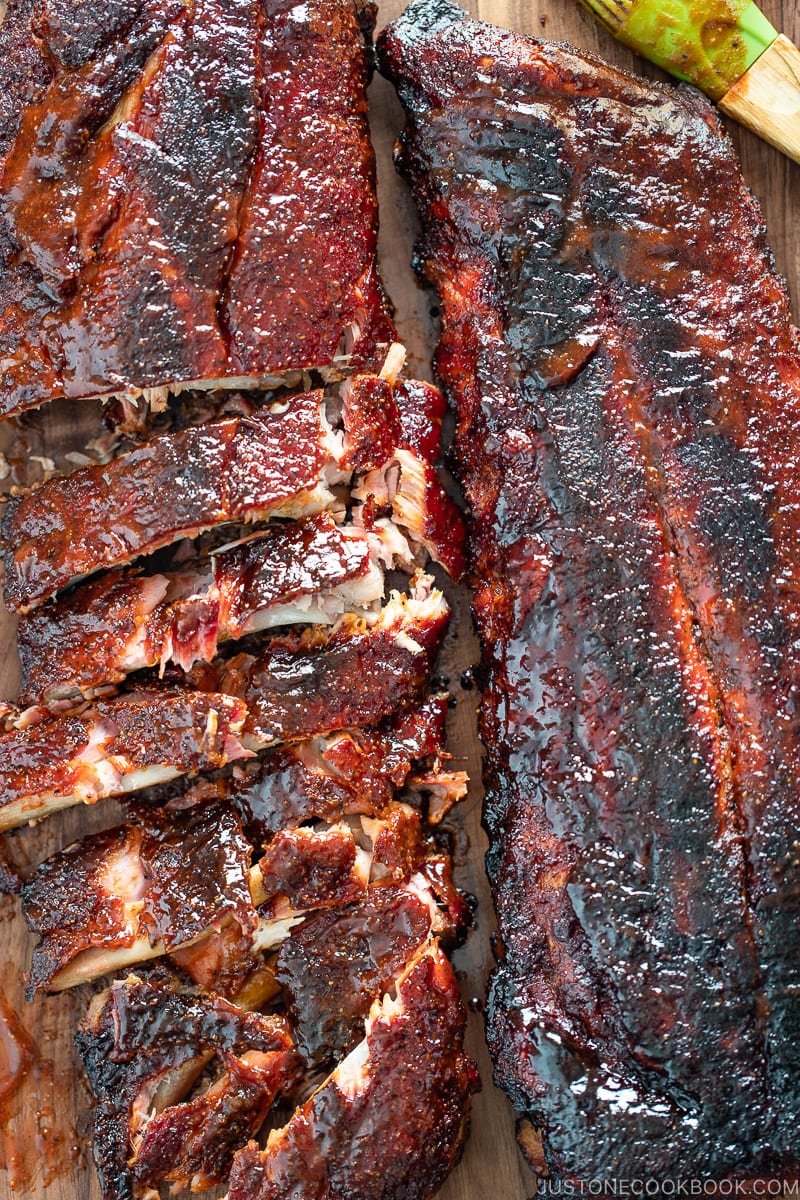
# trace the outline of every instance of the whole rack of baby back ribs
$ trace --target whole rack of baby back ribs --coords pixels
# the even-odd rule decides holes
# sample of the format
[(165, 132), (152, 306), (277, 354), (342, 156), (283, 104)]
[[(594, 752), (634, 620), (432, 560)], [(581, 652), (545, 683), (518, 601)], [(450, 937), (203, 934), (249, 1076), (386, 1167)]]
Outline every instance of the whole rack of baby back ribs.
[(503, 950), (490, 990), (486, 1025), (497, 1078), (522, 1115), (523, 1147), (536, 1169), (586, 1184), (698, 1179), (719, 1190), (767, 1172), (794, 1179), (800, 1166), (798, 797), (800, 793), (798, 545), (800, 354), (785, 287), (776, 275), (758, 210), (717, 116), (699, 92), (637, 80), (584, 53), (477, 22), (450, 0), (415, 0), (378, 40), (380, 67), (396, 84), (408, 117), (399, 155), (424, 220), (418, 266), (442, 297), (442, 335), (436, 363), (457, 410), (456, 459), (471, 511), (470, 546), (486, 681), (482, 705), (490, 875)]
[(103, 1200), (150, 1200), (163, 1184), (195, 1191), (228, 1184), (230, 1200), (283, 1197), (428, 1200), (460, 1154), (478, 1075), (463, 1048), (465, 1013), (445, 950), (465, 935), (470, 908), (455, 885), (443, 821), (468, 789), (444, 748), (448, 696), (430, 684), (450, 613), (428, 562), (459, 578), (464, 568), (462, 521), (436, 470), (445, 401), (432, 385), (403, 378), (404, 360), (376, 269), (377, 203), (365, 98), (374, 10), (359, 0), (124, 0), (98, 21), (79, 0), (11, 0), (0, 28), (0, 191), (0, 413), (9, 419), (51, 401), (106, 402), (103, 451), (9, 494), (1, 526), (6, 607), (17, 614), (22, 683), (0, 726), (0, 830), (8, 832), (62, 810), (118, 799), (125, 813), (29, 867), (20, 883), (22, 913), (37, 939), (29, 966), (29, 995), (85, 988), (88, 1008), (76, 1044), (95, 1103), (93, 1150)]

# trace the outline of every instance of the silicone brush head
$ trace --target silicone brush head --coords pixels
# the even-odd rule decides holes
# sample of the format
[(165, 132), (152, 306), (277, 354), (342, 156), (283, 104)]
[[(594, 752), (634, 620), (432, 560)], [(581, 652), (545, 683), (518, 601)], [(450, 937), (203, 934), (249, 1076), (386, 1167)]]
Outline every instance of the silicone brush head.
[(697, 86), (715, 100), (720, 100), (779, 35), (757, 6), (749, 0), (668, 0), (657, 3), (652, 0), (581, 0), (582, 4), (599, 19), (615, 37), (670, 73)]

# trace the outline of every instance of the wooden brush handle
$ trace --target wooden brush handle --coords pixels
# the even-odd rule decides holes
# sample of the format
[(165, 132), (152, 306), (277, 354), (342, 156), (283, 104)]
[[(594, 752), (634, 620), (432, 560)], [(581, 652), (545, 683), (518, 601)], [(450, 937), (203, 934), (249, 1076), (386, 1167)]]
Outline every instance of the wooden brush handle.
[(800, 51), (786, 36), (780, 35), (775, 40), (719, 102), (720, 109), (798, 162), (800, 162)]

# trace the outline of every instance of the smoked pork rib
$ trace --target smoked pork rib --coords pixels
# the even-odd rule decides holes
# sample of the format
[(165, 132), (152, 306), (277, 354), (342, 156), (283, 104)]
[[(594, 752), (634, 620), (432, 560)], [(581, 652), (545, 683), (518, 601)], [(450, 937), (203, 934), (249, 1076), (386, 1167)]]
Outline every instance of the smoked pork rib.
[(115, 567), (184, 538), (221, 525), (279, 516), (299, 516), (325, 508), (333, 500), (324, 476), (334, 468), (321, 392), (298, 393), (285, 404), (265, 408), (251, 417), (234, 418), (163, 435), (104, 464), (87, 465), (9, 499), (1, 527), (5, 550), (5, 603), (11, 611), (30, 609), (72, 581), (107, 567)]
[(0, 33), (0, 56), (8, 113), (0, 148), (0, 187), (4, 201), (0, 235), (1, 343), (0, 416), (13, 414), (57, 396), (108, 395), (192, 383), (202, 386), (268, 382), (292, 369), (376, 365), (394, 334), (375, 266), (377, 215), (373, 157), (366, 117), (367, 50), (374, 11), (360, 0), (316, 0), (303, 7), (279, 0), (130, 0), (98, 24), (83, 3), (11, 0)]
[[(233, 810), (227, 805), (216, 803), (164, 821), (152, 816), (146, 824), (123, 826), (97, 834), (63, 850), (41, 864), (23, 889), (22, 908), (28, 925), (41, 939), (33, 951), (30, 979), (31, 993), (54, 983), (59, 988), (169, 952), (233, 921), (237, 924), (241, 940), (250, 940), (258, 923), (249, 885), (251, 847)], [(59, 980), (58, 975), (74, 962), (72, 974)]]
[[(226, 1177), (234, 1151), (256, 1134), (278, 1090), (291, 1090), (298, 1064), (287, 1023), (282, 1018), (247, 1012), (219, 997), (182, 990), (169, 981), (151, 981), (130, 976), (94, 998), (75, 1040), (96, 1100), (93, 1149), (103, 1200), (130, 1200), (147, 1195), (162, 1180), (174, 1180), (187, 1185), (195, 1178), (201, 1188)], [(234, 1086), (211, 1088), (188, 1101), (183, 1097), (208, 1062), (216, 1057)]]
[(482, 721), (487, 753), (489, 864), (505, 953), (493, 981), (488, 1026), (499, 1082), (543, 1130), (547, 1160), (559, 1172), (587, 1178), (714, 1174), (797, 1164), (800, 1085), (794, 1063), (800, 1020), (797, 857), (798, 755), (797, 423), (800, 407), (800, 359), (783, 286), (774, 274), (757, 208), (742, 182), (729, 142), (701, 96), (638, 82), (588, 57), (470, 21), (454, 4), (417, 0), (380, 39), (381, 68), (396, 82), (409, 117), (400, 152), (426, 226), (419, 262), (442, 298), (443, 332), (436, 363), (458, 409), (456, 452), (472, 513), (471, 552), (486, 674)]
[(273, 639), (260, 656), (239, 655), (214, 670), (199, 669), (209, 680), (210, 690), (239, 696), (249, 708), (245, 732), (255, 745), (267, 746), (282, 741), (297, 741), (320, 733), (372, 724), (422, 698), (449, 620), (449, 607), (428, 576), (417, 577), (409, 597), (396, 592), (371, 624), (347, 614), (329, 633), (313, 628)]
[(383, 595), (383, 573), (371, 564), (369, 540), (363, 531), (337, 526), (328, 513), (276, 528), (216, 553), (207, 564), (149, 575), (128, 567), (93, 578), (61, 597), (46, 603), (20, 619), (17, 636), (22, 669), (21, 703), (57, 700), (122, 681), (129, 672), (173, 661), (188, 670), (195, 660), (211, 661), (222, 641), (276, 625), (306, 622), (332, 623), (352, 604), (369, 606)]
[(394, 982), (396, 997), (386, 995), (374, 1003), (365, 1025), (365, 1037), (282, 1129), (272, 1131), (262, 1152), (253, 1141), (234, 1157), (227, 1200), (281, 1200), (288, 1196), (303, 1196), (305, 1200), (426, 1200), (436, 1192), (458, 1159), (467, 1123), (471, 1095), (478, 1087), (475, 1066), (463, 1051), (464, 1012), (453, 971), (436, 940), (419, 953)]
[(367, 55), (364, 38), (371, 38), (375, 8), (365, 0), (314, 0), (302, 7), (289, 0), (262, 0), (266, 31), (262, 61), (262, 107), (258, 151), (241, 211), (239, 234), (223, 299), (223, 319), (229, 332), (232, 356), (252, 373), (263, 375), (301, 365), (334, 364), (342, 354), (359, 367), (381, 359), (379, 349), (394, 338), (376, 266), (378, 212), (374, 162), (367, 121)]
[(240, 742), (247, 713), (245, 705), (234, 697), (212, 693), (143, 689), (62, 715), (47, 714), (37, 723), (28, 723), (0, 735), (0, 830), (8, 830), (80, 803), (93, 803), (101, 798), (122, 794), (203, 770), (213, 770), (252, 754)]

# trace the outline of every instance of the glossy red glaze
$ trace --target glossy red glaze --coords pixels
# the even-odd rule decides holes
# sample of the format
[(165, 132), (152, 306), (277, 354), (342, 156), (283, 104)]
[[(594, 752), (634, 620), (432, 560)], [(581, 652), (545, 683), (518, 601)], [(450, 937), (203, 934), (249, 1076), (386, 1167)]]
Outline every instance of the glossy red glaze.
[(212, 562), (154, 577), (126, 567), (102, 574), (20, 618), (17, 636), (22, 667), (21, 704), (32, 703), (121, 681), (130, 671), (173, 661), (188, 670), (196, 660), (211, 661), (223, 640), (244, 636), (255, 614), (361, 577), (369, 566), (369, 550), (365, 537), (347, 536), (326, 512), (295, 524), (278, 526), (252, 539), (214, 555)]
[(248, 886), (251, 848), (232, 809), (219, 803), (161, 820), (155, 814), (144, 824), (122, 826), (91, 836), (44, 861), (23, 887), (22, 909), (29, 926), (41, 939), (33, 951), (30, 979), (31, 991), (48, 987), (54, 976), (80, 953), (90, 948), (118, 949), (131, 946), (137, 938), (170, 950), (233, 921), (238, 928), (238, 938), (248, 945), (257, 921)]
[(488, 1029), (498, 1080), (543, 1133), (547, 1160), (555, 1173), (587, 1180), (796, 1170), (800, 1156), (800, 1078), (794, 1064), (800, 1005), (793, 941), (800, 891), (796, 845), (800, 787), (798, 541), (800, 357), (785, 290), (774, 272), (758, 210), (714, 112), (697, 92), (648, 85), (583, 54), (474, 22), (450, 1), (415, 2), (379, 41), (381, 66), (397, 83), (409, 119), (399, 154), (423, 214), (420, 268), (441, 296), (443, 328), (436, 364), (457, 411), (456, 455), (471, 514), (471, 555), (486, 685), (482, 711), (491, 874), (504, 950), (488, 1005)]
[(235, 1156), (230, 1179), (229, 1200), (283, 1200), (288, 1195), (302, 1195), (305, 1200), (366, 1200), (379, 1194), (382, 1200), (426, 1200), (438, 1190), (457, 1159), (466, 1127), (471, 1093), (478, 1089), (474, 1065), (462, 1050), (465, 1015), (453, 971), (436, 942), (396, 980), (397, 1005), (372, 1015), (368, 1024), (363, 1067), (344, 1077), (335, 1072), (270, 1140), (264, 1152), (253, 1142)]
[(312, 505), (311, 496), (320, 483), (322, 469), (329, 460), (321, 411), (321, 392), (296, 393), (278, 412), (266, 407), (251, 417), (235, 418), (165, 434), (106, 463), (83, 467), (9, 500), (1, 527), (5, 551), (5, 603), (12, 611), (33, 607), (73, 580), (104, 568), (117, 566), (181, 539), (220, 525), (266, 517), (283, 506)]
[(56, 396), (101, 395), (185, 382), (273, 376), (304, 367), (378, 366), (394, 334), (375, 266), (377, 219), (373, 156), (366, 118), (367, 53), (365, 39), (372, 27), (373, 10), (359, 0), (316, 0), (301, 6), (279, 0), (133, 1), (113, 4), (101, 27), (84, 19), (80, 6), (18, 0), (0, 29), (0, 57), (7, 117), (0, 143), (4, 213), (0, 237), (0, 339), (5, 363), (0, 381), (0, 416), (19, 412)]

